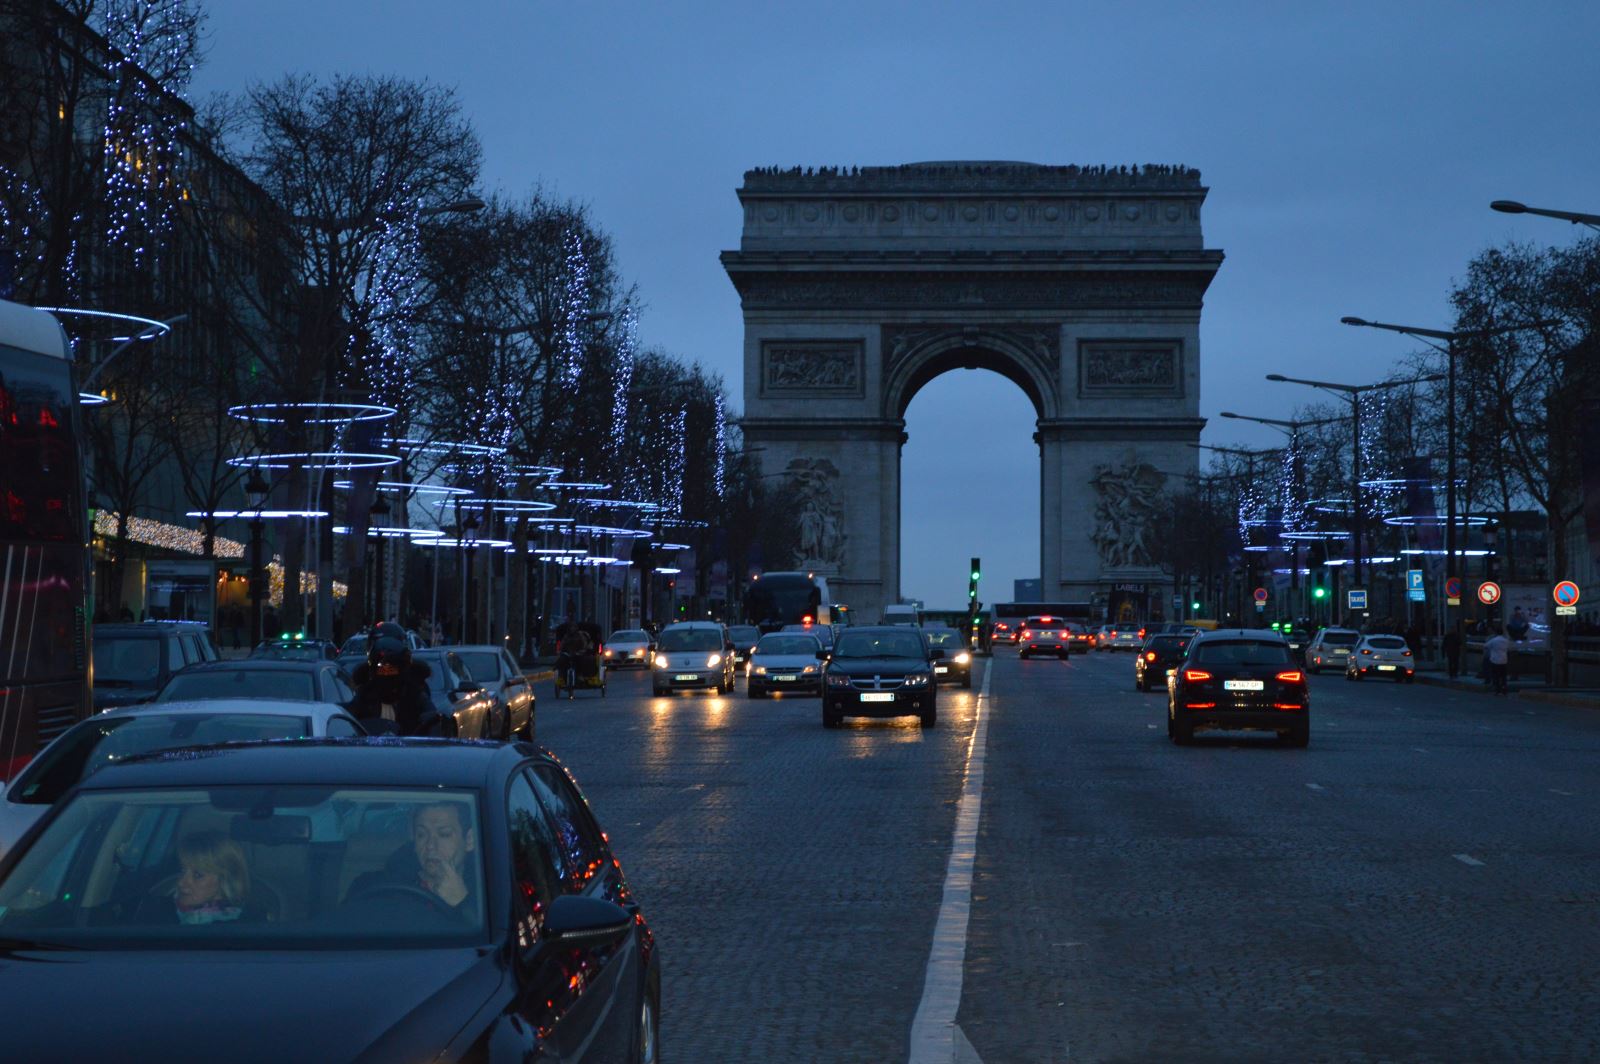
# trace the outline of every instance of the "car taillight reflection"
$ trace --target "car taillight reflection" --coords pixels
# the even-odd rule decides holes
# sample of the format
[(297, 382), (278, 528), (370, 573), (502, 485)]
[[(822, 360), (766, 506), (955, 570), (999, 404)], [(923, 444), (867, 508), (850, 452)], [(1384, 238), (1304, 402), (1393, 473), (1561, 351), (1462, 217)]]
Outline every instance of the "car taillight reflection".
[(1149, 662), (1154, 662), (1157, 656), (1155, 652), (1151, 651), (1152, 652), (1146, 652), (1145, 659)]

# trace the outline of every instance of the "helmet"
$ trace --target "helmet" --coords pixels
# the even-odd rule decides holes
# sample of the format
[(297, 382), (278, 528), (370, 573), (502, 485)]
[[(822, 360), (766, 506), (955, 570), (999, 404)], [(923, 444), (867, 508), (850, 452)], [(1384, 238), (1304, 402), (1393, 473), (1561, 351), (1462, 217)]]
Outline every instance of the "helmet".
[(411, 650), (404, 630), (397, 623), (385, 622), (374, 626), (369, 632), (367, 644), (367, 662), (375, 674), (393, 676), (404, 672), (411, 666)]

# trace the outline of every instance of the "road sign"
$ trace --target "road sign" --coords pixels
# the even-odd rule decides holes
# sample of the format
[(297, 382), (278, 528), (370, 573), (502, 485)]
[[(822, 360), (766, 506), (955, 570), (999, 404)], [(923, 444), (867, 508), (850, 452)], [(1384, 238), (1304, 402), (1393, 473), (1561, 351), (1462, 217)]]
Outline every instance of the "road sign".
[(1258, 613), (1264, 613), (1266, 607), (1266, 603), (1261, 601), (1255, 602), (1255, 607)]
[(1558, 583), (1553, 590), (1553, 598), (1558, 606), (1575, 607), (1580, 598), (1580, 588), (1573, 582), (1569, 580)]
[(1501, 587), (1493, 581), (1486, 581), (1477, 586), (1477, 598), (1485, 605), (1493, 605), (1498, 602), (1501, 597)]
[(1451, 576), (1445, 579), (1445, 595), (1449, 606), (1460, 606), (1463, 582), (1460, 577)]
[(1367, 610), (1367, 591), (1364, 589), (1352, 589), (1347, 591), (1347, 605), (1350, 610)]
[(1423, 570), (1407, 570), (1407, 587), (1409, 592), (1424, 592), (1424, 574)]
[(1557, 606), (1555, 611), (1557, 615), (1564, 616), (1575, 616), (1577, 612), (1576, 606)]
[(1266, 588), (1258, 587), (1253, 594), (1254, 601), (1258, 604), (1265, 604), (1268, 600), (1269, 594)]

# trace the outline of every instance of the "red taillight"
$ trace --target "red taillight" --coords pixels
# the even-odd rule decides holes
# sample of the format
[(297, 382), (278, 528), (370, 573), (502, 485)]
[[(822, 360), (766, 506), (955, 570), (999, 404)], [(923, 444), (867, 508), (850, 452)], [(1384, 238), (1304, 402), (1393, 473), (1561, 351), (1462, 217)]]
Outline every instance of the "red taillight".
[(1207, 702), (1205, 703), (1190, 703), (1186, 704), (1186, 708), (1191, 709), (1204, 709), (1215, 708), (1216, 703), (1212, 702)]
[(1210, 680), (1213, 678), (1211, 673), (1201, 670), (1191, 669), (1185, 669), (1183, 674), (1186, 682), (1200, 682)]
[(1274, 703), (1272, 708), (1279, 710), (1300, 710), (1304, 708), (1303, 704), (1293, 703)]
[(1152, 662), (1156, 660), (1157, 655), (1153, 652), (1148, 652), (1144, 655), (1147, 661)]
[(1361, 654), (1366, 655), (1371, 655), (1372, 651), (1366, 647), (1361, 650)]
[(1410, 650), (1406, 650), (1403, 652), (1403, 656), (1408, 657), (1412, 657), (1412, 653)]
[(1283, 671), (1275, 676), (1278, 681), (1289, 683), (1298, 683), (1303, 682), (1303, 673), (1298, 670)]
[(1146, 630), (1142, 628), (1138, 632), (1138, 637), (1141, 639), (1145, 638)]

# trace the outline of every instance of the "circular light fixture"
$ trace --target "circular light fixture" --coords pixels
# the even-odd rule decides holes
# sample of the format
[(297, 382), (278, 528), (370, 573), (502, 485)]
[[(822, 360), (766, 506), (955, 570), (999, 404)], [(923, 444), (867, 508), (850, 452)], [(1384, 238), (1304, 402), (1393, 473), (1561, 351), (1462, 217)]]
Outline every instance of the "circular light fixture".
[(462, 498), (459, 504), (464, 508), (491, 509), (497, 512), (548, 512), (557, 509), (556, 503), (532, 500), (485, 498)]
[(549, 488), (574, 491), (604, 491), (612, 489), (612, 485), (607, 483), (572, 481), (545, 481), (537, 486), (541, 488)]
[(185, 516), (192, 518), (208, 518), (216, 520), (239, 519), (322, 518), (329, 516), (328, 511), (318, 510), (263, 509), (259, 510), (236, 510), (190, 511)]
[(112, 401), (108, 397), (94, 393), (84, 392), (78, 392), (78, 401), (80, 406), (88, 407), (104, 405)]
[(611, 536), (617, 538), (631, 538), (635, 539), (646, 538), (652, 534), (648, 529), (632, 529), (602, 525), (581, 524), (572, 526), (572, 533), (596, 536)]
[(1279, 538), (1284, 540), (1313, 542), (1320, 541), (1332, 541), (1348, 538), (1349, 532), (1329, 530), (1303, 530), (1301, 531), (1285, 532), (1279, 533)]
[(395, 415), (396, 409), (386, 405), (343, 402), (271, 402), (273, 403), (242, 404), (228, 408), (228, 415), (242, 421), (269, 424), (283, 424), (293, 421), (308, 424), (345, 424), (357, 422), (385, 420)]
[[(419, 542), (443, 537), (443, 531), (393, 526), (369, 526), (367, 530), (367, 538), (408, 538)], [(335, 534), (346, 535), (353, 534), (350, 526), (336, 526), (332, 529)]]
[[(1441, 548), (1403, 548), (1399, 553), (1406, 556), (1445, 556), (1448, 552)], [(1459, 548), (1454, 552), (1458, 555), (1469, 557), (1484, 557), (1495, 553), (1484, 549), (1463, 549)]]
[(652, 548), (668, 551), (679, 551), (692, 549), (690, 545), (686, 544), (666, 542), (656, 542), (652, 543)]
[(126, 341), (134, 339), (153, 339), (171, 332), (172, 327), (164, 322), (139, 315), (80, 308), (55, 307), (41, 306), (34, 309), (47, 311), (54, 314), (94, 318), (119, 322), (141, 326), (135, 333), (129, 335), (106, 337), (112, 341)]
[(462, 540), (455, 537), (441, 536), (434, 538), (418, 539), (414, 541), (416, 546), (423, 547), (458, 547), (470, 549), (475, 547), (490, 548), (502, 548), (512, 546), (512, 541), (504, 540), (483, 538), (472, 540)]
[(666, 575), (677, 575), (681, 573), (681, 569), (674, 567), (656, 567), (653, 572)]
[(380, 439), (380, 445), (395, 448), (409, 454), (422, 453), (452, 455), (485, 456), (496, 456), (506, 454), (508, 449), (503, 447), (462, 442), (415, 440), (403, 438), (385, 438)]
[(551, 548), (529, 548), (529, 552), (538, 555), (558, 556), (567, 555), (584, 555), (588, 552), (583, 549)]
[(313, 469), (336, 470), (354, 470), (382, 468), (396, 464), (401, 460), (395, 455), (349, 452), (288, 452), (235, 457), (227, 461), (228, 465), (241, 468), (253, 466), (268, 469), (286, 469), (298, 467)]
[[(1448, 515), (1425, 515), (1399, 515), (1383, 518), (1385, 524), (1406, 527), (1443, 527), (1449, 524)], [(1492, 520), (1487, 516), (1477, 515), (1457, 514), (1455, 522), (1456, 526), (1481, 527), (1488, 525)]]
[[(375, 484), (379, 491), (395, 493), (407, 492), (418, 495), (463, 496), (472, 494), (473, 489), (436, 484), (387, 481), (379, 481)], [(349, 490), (354, 486), (351, 480), (335, 480), (332, 487), (342, 490)]]

